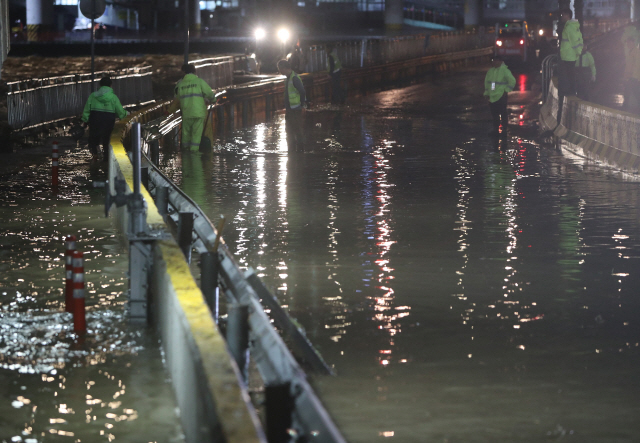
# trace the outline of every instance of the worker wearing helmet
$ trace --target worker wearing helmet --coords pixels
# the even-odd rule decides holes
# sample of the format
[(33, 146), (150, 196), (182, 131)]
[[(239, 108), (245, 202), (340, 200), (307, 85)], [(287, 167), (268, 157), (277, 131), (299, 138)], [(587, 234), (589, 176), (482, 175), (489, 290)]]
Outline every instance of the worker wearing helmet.
[(88, 123), (89, 127), (89, 135), (88, 146), (92, 156), (92, 161), (97, 160), (99, 155), (99, 145), (103, 145), (103, 161), (107, 161), (108, 150), (111, 133), (114, 127), (116, 118), (124, 118), (128, 113), (123, 107), (120, 101), (111, 87), (112, 81), (109, 76), (105, 76), (99, 82), (100, 88), (89, 96), (84, 108), (81, 118), (83, 122)]
[(516, 81), (510, 70), (499, 55), (493, 57), (492, 63), (493, 67), (488, 71), (485, 77), (485, 87), (484, 96), (488, 97), (493, 123), (493, 128), (489, 135), (498, 135), (501, 123), (502, 125), (502, 134), (506, 135), (508, 122), (507, 103), (508, 92), (514, 89)]
[(329, 43), (325, 48), (327, 56), (327, 69), (331, 79), (332, 89), (332, 93), (331, 100), (333, 104), (343, 104), (345, 101), (345, 95), (341, 84), (342, 66), (338, 56), (337, 50), (333, 44)]
[(562, 26), (560, 49), (560, 60), (558, 64), (558, 90), (559, 100), (557, 118), (558, 123), (561, 123), (562, 107), (565, 96), (576, 96), (576, 78), (575, 71), (576, 61), (578, 60), (583, 49), (583, 38), (580, 29), (580, 25), (578, 21), (572, 18), (573, 16), (571, 9), (565, 9), (561, 11), (560, 19)]
[(182, 147), (191, 149), (195, 151), (199, 149), (205, 122), (207, 115), (207, 107), (205, 99), (215, 103), (215, 99), (213, 91), (206, 82), (195, 75), (196, 70), (194, 65), (185, 64), (182, 68), (186, 75), (177, 84), (175, 88), (175, 99), (166, 113), (175, 112), (179, 106), (182, 116)]
[(286, 77), (284, 91), (285, 116), (287, 141), (289, 151), (303, 151), (303, 138), (302, 111), (306, 106), (306, 95), (304, 87), (298, 74), (294, 72), (289, 61), (283, 59), (278, 62), (277, 66), (279, 73)]

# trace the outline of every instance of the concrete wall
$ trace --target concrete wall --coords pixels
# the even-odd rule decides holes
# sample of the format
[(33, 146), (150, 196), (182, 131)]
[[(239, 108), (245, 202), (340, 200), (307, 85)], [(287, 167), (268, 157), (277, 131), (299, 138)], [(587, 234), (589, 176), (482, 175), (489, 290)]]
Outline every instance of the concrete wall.
[(551, 83), (548, 96), (540, 111), (540, 122), (545, 130), (554, 130), (555, 135), (566, 140), (571, 143), (570, 149), (574, 150), (576, 154), (601, 162), (621, 170), (635, 173), (640, 172), (640, 116), (584, 101), (574, 97), (565, 97), (561, 123), (556, 128), (557, 118), (558, 96), (556, 78)]

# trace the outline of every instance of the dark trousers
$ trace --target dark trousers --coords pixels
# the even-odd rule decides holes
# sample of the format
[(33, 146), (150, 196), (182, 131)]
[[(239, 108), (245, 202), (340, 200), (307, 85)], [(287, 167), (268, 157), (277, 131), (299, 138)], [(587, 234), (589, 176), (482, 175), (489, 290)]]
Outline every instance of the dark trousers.
[(507, 129), (508, 120), (507, 107), (507, 93), (504, 93), (501, 98), (494, 102), (490, 102), (490, 107), (493, 123), (493, 131), (497, 132), (501, 123), (504, 131)]
[(332, 89), (332, 93), (331, 102), (334, 104), (341, 104), (345, 103), (346, 98), (341, 83), (341, 75), (342, 71), (340, 70), (336, 72), (330, 73)]
[(294, 109), (287, 109), (285, 116), (285, 127), (288, 150), (291, 152), (300, 151), (304, 151), (302, 114), (302, 107)]
[(557, 123), (560, 124), (562, 115), (564, 100), (565, 96), (576, 96), (576, 90), (575, 67), (575, 61), (566, 61), (560, 60), (558, 63), (558, 100)]
[(581, 99), (586, 101), (590, 101), (590, 90), (593, 85), (591, 80), (592, 76), (590, 68), (578, 67), (580, 68), (576, 68), (576, 88), (577, 96)]
[(570, 95), (576, 95), (576, 74), (575, 61), (564, 61), (562, 60), (558, 62), (558, 91), (559, 95), (569, 96)]
[(110, 137), (114, 127), (116, 117), (114, 113), (97, 111), (91, 111), (89, 119), (89, 131), (88, 146), (92, 155), (96, 155), (99, 153), (98, 146), (102, 144), (104, 158), (106, 158), (110, 141)]

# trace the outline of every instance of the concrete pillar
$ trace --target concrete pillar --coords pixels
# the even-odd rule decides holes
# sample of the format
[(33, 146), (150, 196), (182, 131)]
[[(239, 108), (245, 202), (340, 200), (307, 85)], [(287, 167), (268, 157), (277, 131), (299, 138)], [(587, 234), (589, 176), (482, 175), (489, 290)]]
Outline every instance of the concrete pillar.
[(385, 11), (384, 15), (385, 27), (387, 31), (398, 31), (402, 29), (403, 21), (403, 0), (385, 0)]
[(478, 27), (480, 20), (481, 0), (465, 0), (464, 7), (464, 15), (465, 27)]
[(29, 41), (39, 41), (43, 40), (45, 35), (53, 29), (54, 9), (53, 0), (26, 0), (26, 7), (27, 35)]

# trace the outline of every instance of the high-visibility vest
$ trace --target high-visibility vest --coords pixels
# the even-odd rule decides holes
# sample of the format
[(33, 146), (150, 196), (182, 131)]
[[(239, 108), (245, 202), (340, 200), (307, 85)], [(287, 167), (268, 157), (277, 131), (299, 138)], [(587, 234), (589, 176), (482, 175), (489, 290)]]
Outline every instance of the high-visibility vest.
[(337, 50), (334, 48), (330, 54), (328, 54), (327, 59), (327, 70), (330, 70), (330, 63), (329, 59), (333, 57), (334, 63), (334, 69), (333, 69), (332, 73), (334, 73), (338, 71), (342, 68), (341, 63), (339, 59), (337, 54)]
[(503, 62), (499, 68), (491, 68), (487, 73), (485, 77), (485, 89), (484, 96), (488, 97), (491, 103), (495, 102), (515, 87), (516, 81), (511, 72)]
[(204, 118), (207, 114), (207, 109), (205, 99), (213, 100), (214, 94), (212, 90), (206, 82), (198, 77), (194, 74), (189, 73), (185, 75), (183, 79), (179, 81), (175, 88), (175, 96), (179, 99), (181, 112), (183, 118)]
[(294, 109), (301, 105), (301, 96), (299, 92), (293, 83), (293, 78), (296, 77), (301, 80), (298, 74), (292, 71), (288, 79), (287, 84), (287, 91), (289, 102), (290, 108)]
[(560, 57), (562, 61), (576, 61), (581, 53), (583, 46), (583, 39), (578, 21), (573, 19), (566, 22), (562, 31), (560, 49)]

